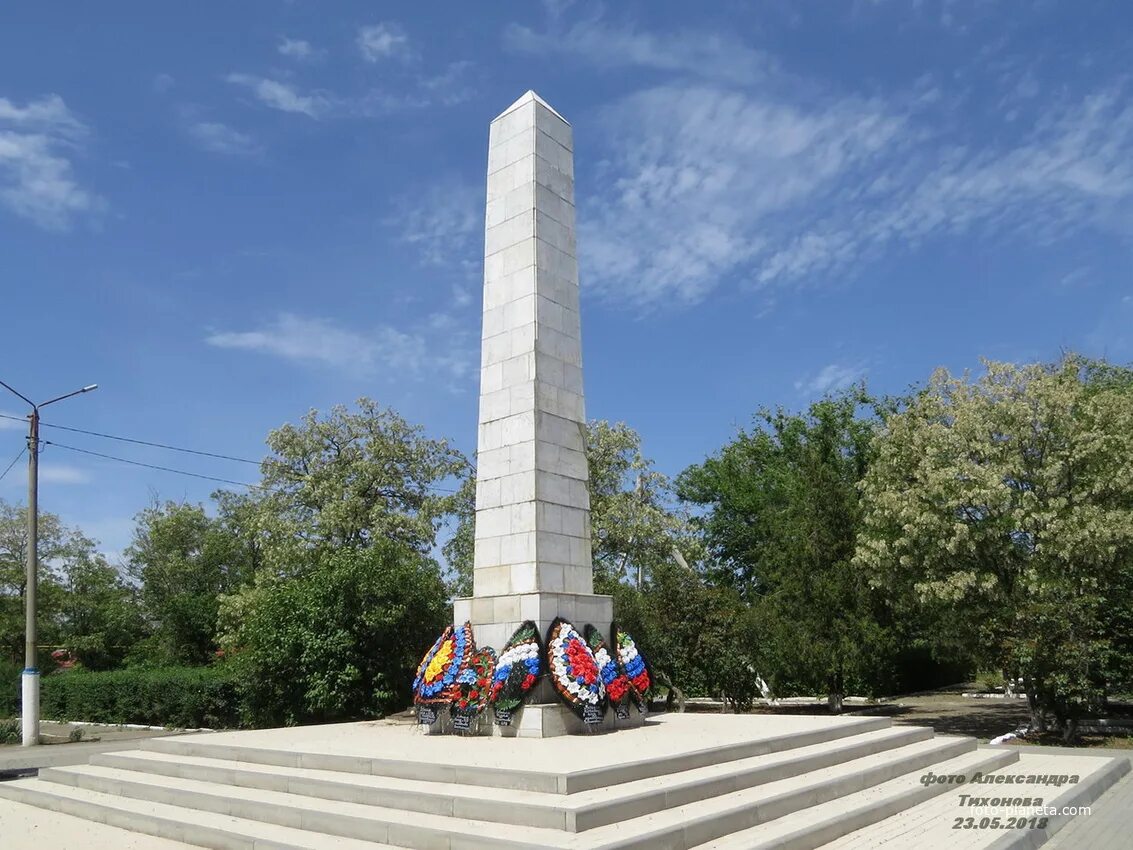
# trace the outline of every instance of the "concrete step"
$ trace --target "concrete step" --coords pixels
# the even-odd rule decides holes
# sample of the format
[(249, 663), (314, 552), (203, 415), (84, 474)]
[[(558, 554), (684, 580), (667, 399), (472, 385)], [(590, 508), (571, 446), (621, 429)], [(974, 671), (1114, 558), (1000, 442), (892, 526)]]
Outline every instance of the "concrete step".
[[(199, 811), (336, 836), (412, 848), (461, 846), (471, 848), (566, 848), (570, 834), (563, 831), (510, 825), (460, 817), (431, 814), (335, 800), (318, 799), (302, 795), (125, 771), (114, 768), (86, 765), (42, 770), (38, 782), (72, 787), (112, 797), (127, 798), (181, 808), (190, 822)], [(195, 843), (191, 830), (183, 840)]]
[[(44, 770), (38, 782), (67, 784), (106, 795), (116, 795), (278, 825), (410, 847), (440, 846), (534, 848), (612, 848), (652, 846), (687, 847), (842, 796), (955, 757), (975, 747), (973, 739), (937, 738), (919, 741), (756, 786), (634, 817), (624, 810), (625, 820), (576, 834), (557, 829), (525, 827), (473, 818), (425, 813), (182, 778), (94, 765)], [(500, 792), (493, 805), (508, 806), (513, 792)]]
[(591, 842), (587, 846), (609, 850), (637, 847), (689, 848), (860, 791), (901, 776), (910, 776), (915, 784), (922, 770), (975, 751), (976, 741), (966, 738), (938, 737), (822, 769), (814, 773), (792, 777), (592, 830), (579, 837)]
[(222, 784), (307, 795), (313, 797), (529, 826), (581, 831), (755, 785), (797, 775), (930, 738), (932, 731), (921, 727), (889, 727), (830, 742), (688, 770), (673, 775), (641, 779), (606, 788), (566, 795), (524, 791), (509, 791), (506, 806), (497, 805), (501, 790), (472, 785), (432, 782), (301, 768), (277, 767), (220, 759), (142, 751), (108, 754), (91, 759), (93, 765)]
[(648, 778), (568, 796), (575, 831), (581, 832), (709, 799), (803, 775), (818, 776), (822, 771), (878, 754), (897, 751), (933, 739), (933, 730), (921, 727), (889, 727), (834, 741), (687, 770), (672, 776)]
[[(223, 760), (136, 751), (117, 758), (99, 758), (90, 765), (120, 771), (116, 776), (132, 776), (137, 782), (147, 782), (147, 773), (161, 777), (187, 779), (215, 785), (272, 791), (326, 800), (461, 818), (476, 818), (506, 824), (566, 830), (566, 796), (541, 792), (508, 790), (299, 768), (275, 767)], [(507, 805), (500, 804), (505, 792)]]
[[(389, 758), (324, 752), (305, 752), (300, 749), (232, 744), (224, 734), (149, 739), (142, 744), (142, 749), (170, 754), (222, 759), (281, 767), (305, 768), (348, 773), (377, 775), (404, 779), (567, 794), (612, 786), (649, 777), (667, 775), (710, 765), (834, 741), (891, 726), (891, 719), (882, 717), (846, 718), (800, 730), (719, 745), (686, 750), (673, 754), (620, 759), (611, 764), (561, 773), (448, 762), (438, 760)], [(618, 738), (619, 733), (609, 737), (612, 742)]]
[(80, 788), (62, 786), (35, 778), (0, 783), (0, 797), (130, 831), (217, 850), (395, 850), (393, 845), (358, 840), (229, 816), (187, 809), (178, 806), (120, 797)]
[[(925, 785), (920, 782), (921, 771), (916, 771), (780, 817), (723, 835), (694, 847), (699, 850), (810, 850), (875, 823), (948, 791), (949, 785)], [(1016, 762), (1019, 754), (1011, 750), (983, 750), (972, 751), (932, 766), (933, 773), (971, 776), (977, 771), (988, 772)]]

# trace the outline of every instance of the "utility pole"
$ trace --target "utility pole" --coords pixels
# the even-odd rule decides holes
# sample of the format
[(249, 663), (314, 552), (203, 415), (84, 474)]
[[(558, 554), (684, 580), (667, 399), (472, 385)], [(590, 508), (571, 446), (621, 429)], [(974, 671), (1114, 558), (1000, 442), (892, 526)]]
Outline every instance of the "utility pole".
[(22, 745), (27, 746), (39, 744), (40, 693), (40, 676), (38, 668), (37, 635), (38, 536), (38, 466), (39, 444), (39, 406), (34, 406), (29, 418), (28, 455), (27, 555), (25, 589), (25, 665), (22, 676)]
[(28, 472), (27, 551), (25, 586), (25, 667), (22, 674), (21, 691), (22, 742), (24, 746), (39, 745), (40, 695), (40, 674), (38, 668), (37, 634), (38, 522), (38, 467), (40, 411), (43, 407), (65, 399), (97, 389), (98, 384), (92, 384), (37, 405), (1, 380), (0, 385), (30, 405), (28, 443), (29, 459)]

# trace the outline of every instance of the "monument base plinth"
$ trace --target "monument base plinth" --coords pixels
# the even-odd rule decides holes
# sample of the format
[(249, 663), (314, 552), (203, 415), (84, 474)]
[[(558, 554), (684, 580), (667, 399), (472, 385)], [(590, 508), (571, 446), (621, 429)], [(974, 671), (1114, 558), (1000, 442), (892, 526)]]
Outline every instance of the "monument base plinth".
[(510, 722), (506, 725), (499, 724), (491, 710), (477, 719), (466, 733), (454, 728), (453, 720), (447, 711), (441, 712), (434, 723), (422, 727), (425, 735), (469, 734), (479, 736), (531, 738), (549, 738), (567, 735), (582, 735), (599, 734), (624, 729), (637, 728), (644, 725), (646, 715), (632, 705), (624, 717), (618, 717), (614, 709), (608, 709), (598, 724), (587, 724), (560, 702), (526, 704), (511, 712)]
[(548, 738), (569, 735), (599, 734), (612, 731), (643, 726), (645, 721), (645, 715), (632, 706), (625, 719), (617, 718), (613, 710), (607, 710), (600, 724), (586, 724), (560, 702), (527, 704), (513, 713), (512, 726), (491, 725), (491, 734), (498, 737)]
[[(472, 624), (474, 640), (478, 648), (491, 647), (499, 653), (523, 622), (529, 620), (535, 623), (542, 641), (555, 617), (567, 618), (581, 633), (587, 624), (593, 624), (609, 641), (613, 612), (612, 596), (553, 592), (527, 593), (459, 598), (454, 601), (453, 623), (459, 625), (466, 621)], [(608, 711), (602, 723), (588, 726), (561, 703), (549, 680), (544, 677), (529, 696), (530, 702), (514, 712), (510, 726), (500, 726), (487, 717), (483, 718), (479, 734), (507, 737), (547, 738), (571, 734), (584, 734), (643, 725), (642, 714), (632, 707), (628, 719), (616, 720), (613, 711)], [(437, 724), (426, 728), (431, 735), (450, 731), (439, 719)]]

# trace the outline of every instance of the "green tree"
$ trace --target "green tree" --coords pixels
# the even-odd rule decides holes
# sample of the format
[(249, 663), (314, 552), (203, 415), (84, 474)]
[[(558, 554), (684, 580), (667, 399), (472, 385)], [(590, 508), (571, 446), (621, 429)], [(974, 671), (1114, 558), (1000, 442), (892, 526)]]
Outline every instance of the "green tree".
[(437, 563), (403, 543), (377, 539), (369, 546), (322, 551), (317, 564), (303, 575), (278, 580), (265, 575), (257, 585), (223, 598), (222, 606), (222, 646), (231, 663), (237, 666), (247, 721), (254, 725), (268, 725), (327, 722), (377, 716), (404, 708), (410, 699), (410, 685), (422, 648), (433, 640), (450, 616), (444, 584)]
[(643, 455), (640, 435), (626, 424), (598, 420), (588, 423), (587, 448), (591, 508), (592, 550), (596, 584), (608, 589), (613, 582), (627, 582), (639, 588), (645, 585), (653, 571), (673, 563), (679, 556), (683, 567), (701, 560), (702, 548), (694, 534), (688, 517), (674, 498), (669, 478), (655, 469), (652, 460)]
[(267, 439), (272, 454), (262, 462), (262, 490), (250, 501), (255, 535), (260, 539), (263, 564), (278, 576), (297, 574), (318, 562), (324, 553), (344, 548), (363, 548), (385, 539), (424, 553), (431, 551), (444, 518), (453, 510), (454, 497), (442, 490), (467, 474), (469, 464), (464, 456), (445, 441), (425, 437), (421, 426), (412, 425), (394, 411), (365, 398), (358, 400), (356, 413), (338, 405), (324, 417), (312, 409), (298, 425), (287, 424), (271, 432)]
[[(66, 527), (56, 514), (41, 511), (39, 517), (37, 596), (38, 634), (40, 647), (58, 645), (63, 636), (62, 615), (65, 591), (60, 582), (60, 570), (77, 560), (94, 557), (94, 543), (77, 531)], [(27, 506), (19, 506), (0, 500), (0, 645), (3, 653), (13, 660), (23, 660), (25, 626), (24, 599), (26, 589), (27, 527)]]
[(142, 605), (153, 630), (153, 639), (135, 655), (151, 662), (203, 663), (211, 659), (217, 647), (215, 638), (219, 595), (234, 590), (251, 577), (254, 560), (248, 538), (234, 532), (223, 518), (210, 517), (201, 505), (173, 502), (152, 505), (138, 515), (134, 538), (126, 553), (128, 572), (139, 582)]
[(446, 562), (449, 566), (450, 580), (450, 595), (454, 597), (467, 597), (473, 594), (473, 581), (476, 477), (470, 469), (452, 502), (453, 520), (451, 524), (453, 531), (442, 547), (442, 553)]
[(831, 710), (838, 713), (848, 686), (875, 689), (889, 662), (884, 608), (862, 581), (852, 562), (861, 513), (858, 485), (869, 464), (875, 423), (871, 400), (859, 389), (816, 401), (804, 415), (765, 410), (756, 416), (756, 428), (741, 433), (709, 460), (680, 474), (677, 486), (680, 496), (706, 510), (698, 519), (713, 565), (708, 576), (723, 586), (732, 587), (751, 604), (761, 646), (758, 656), (762, 674), (780, 691), (826, 692)]
[(64, 592), (60, 614), (60, 641), (83, 666), (95, 670), (108, 669), (120, 665), (132, 647), (145, 633), (145, 625), (135, 591), (95, 548), (94, 542), (83, 538), (84, 544), (73, 556), (62, 561), (59, 568), (59, 583)]
[(711, 585), (700, 573), (672, 561), (658, 564), (642, 588), (622, 582), (611, 586), (617, 622), (633, 635), (657, 672), (685, 694), (720, 696), (735, 711), (748, 711), (758, 693), (757, 678), (759, 644), (750, 607), (732, 587)]
[(987, 362), (980, 377), (937, 371), (926, 388), (888, 420), (863, 489), (867, 507), (855, 562), (910, 613), (928, 623), (942, 651), (960, 652), (1025, 679), (1035, 728), (1043, 729), (1049, 714), (1068, 739), (1074, 737), (1078, 717), (1101, 704), (1107, 688), (1128, 685), (1133, 664), (1130, 643), (1133, 533), (1133, 373), (1069, 355), (1056, 363), (1027, 365)]

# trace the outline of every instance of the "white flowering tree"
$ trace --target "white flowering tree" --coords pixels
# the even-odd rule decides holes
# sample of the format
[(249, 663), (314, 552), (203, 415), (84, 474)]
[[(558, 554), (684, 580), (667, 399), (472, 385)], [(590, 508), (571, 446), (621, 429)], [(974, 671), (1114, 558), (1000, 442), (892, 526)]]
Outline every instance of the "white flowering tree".
[(885, 589), (906, 614), (921, 618), (939, 646), (1023, 677), (1031, 703), (1033, 727), (1042, 731), (1049, 716), (1068, 739), (1075, 736), (1079, 717), (1103, 704), (1108, 690), (1129, 685), (1133, 629), (1133, 372), (1070, 355), (1053, 364), (1017, 365), (989, 362), (980, 377), (936, 372), (927, 387), (887, 420), (862, 488), (865, 510), (855, 560), (874, 586)]

